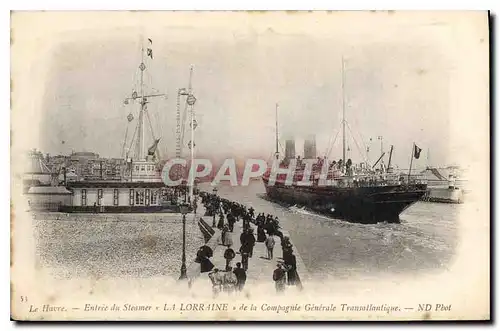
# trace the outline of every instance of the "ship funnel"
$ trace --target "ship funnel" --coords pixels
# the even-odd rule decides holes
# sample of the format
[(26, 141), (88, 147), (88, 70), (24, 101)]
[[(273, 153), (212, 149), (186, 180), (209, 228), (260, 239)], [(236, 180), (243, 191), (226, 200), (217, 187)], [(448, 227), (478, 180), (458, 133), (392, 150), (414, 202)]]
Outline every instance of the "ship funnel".
[(291, 139), (287, 139), (285, 145), (285, 158), (287, 159), (291, 159), (295, 158), (295, 141), (292, 137)]
[(304, 158), (307, 159), (315, 159), (316, 157), (316, 146), (315, 135), (311, 135), (307, 137), (304, 142)]

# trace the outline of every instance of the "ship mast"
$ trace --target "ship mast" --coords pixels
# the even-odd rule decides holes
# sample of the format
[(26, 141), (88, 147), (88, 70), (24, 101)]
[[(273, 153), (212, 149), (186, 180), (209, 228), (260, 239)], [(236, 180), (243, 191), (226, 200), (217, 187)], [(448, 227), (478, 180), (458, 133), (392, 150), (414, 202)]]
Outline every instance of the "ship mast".
[[(158, 93), (146, 94), (144, 80), (144, 72), (147, 68), (145, 62), (145, 54), (144, 41), (141, 39), (141, 62), (139, 66), (140, 74), (140, 79), (139, 96), (137, 91), (134, 91), (130, 97), (125, 98), (124, 104), (129, 104), (130, 101), (139, 101), (140, 107), (139, 117), (135, 132), (129, 147), (132, 147), (135, 141), (135, 156), (136, 160), (142, 160), (146, 158), (145, 151), (145, 116), (148, 116), (148, 120), (150, 125), (150, 129), (154, 140), (157, 140), (154, 134), (149, 115), (146, 111), (149, 98), (160, 97), (166, 97), (166, 94)], [(147, 49), (147, 56), (153, 58), (151, 44)], [(133, 121), (133, 116), (131, 112), (127, 117), (129, 122)], [(125, 143), (127, 139), (128, 128), (125, 137)], [(152, 44), (152, 40), (148, 39), (149, 43)]]
[(141, 98), (140, 105), (139, 132), (139, 137), (138, 141), (139, 149), (139, 153), (138, 157), (140, 158), (144, 157), (144, 144), (145, 140), (144, 133), (145, 132), (144, 127), (144, 112), (145, 102), (144, 93), (144, 72), (145, 68), (144, 61), (144, 44), (142, 39), (141, 42), (141, 54), (140, 77), (140, 92)]
[(275, 122), (276, 127), (275, 132), (276, 132), (275, 145), (275, 155), (276, 159), (279, 159), (279, 140), (278, 123), (278, 103), (276, 103), (275, 113), (275, 117), (276, 123)]
[(343, 144), (343, 156), (342, 160), (344, 165), (346, 161), (346, 142), (345, 123), (346, 123), (345, 118), (345, 104), (344, 83), (344, 58), (342, 55), (342, 76), (341, 80), (342, 98), (342, 124)]
[(195, 125), (194, 99), (196, 100), (192, 94), (192, 80), (193, 68), (191, 65), (189, 78), (188, 95), (186, 103), (190, 106), (191, 124), (190, 123), (191, 129), (191, 142), (190, 140), (191, 158), (191, 182), (189, 188), (189, 200), (192, 204), (193, 202), (194, 178), (194, 173), (196, 169), (194, 169), (194, 160), (195, 142), (195, 138), (194, 134), (196, 126)]

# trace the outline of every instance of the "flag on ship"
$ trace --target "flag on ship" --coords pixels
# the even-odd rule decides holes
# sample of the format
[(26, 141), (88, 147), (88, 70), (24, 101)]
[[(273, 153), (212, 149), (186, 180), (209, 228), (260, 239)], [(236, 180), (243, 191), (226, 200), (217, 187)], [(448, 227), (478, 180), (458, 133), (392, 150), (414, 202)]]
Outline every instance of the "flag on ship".
[(415, 159), (419, 159), (421, 151), (423, 150), (420, 148), (415, 144), (414, 147), (414, 157)]
[(158, 144), (160, 140), (161, 139), (155, 139), (155, 141), (152, 146), (148, 148), (148, 155), (152, 156), (153, 155), (155, 154)]
[[(153, 58), (153, 52), (151, 47), (148, 47), (147, 50), (147, 56), (149, 56), (152, 60)], [(152, 44), (152, 39), (148, 38), (148, 40), (150, 44), (151, 46)]]

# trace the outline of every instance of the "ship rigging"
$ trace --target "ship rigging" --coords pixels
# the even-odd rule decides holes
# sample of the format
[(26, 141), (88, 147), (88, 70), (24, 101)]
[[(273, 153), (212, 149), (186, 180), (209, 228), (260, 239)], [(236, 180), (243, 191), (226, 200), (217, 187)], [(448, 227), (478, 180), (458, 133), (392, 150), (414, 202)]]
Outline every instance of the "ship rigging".
[[(382, 137), (378, 136), (381, 143), (381, 154), (377, 161), (370, 167), (368, 163), (357, 165), (353, 164), (346, 152), (350, 150), (346, 143), (346, 127), (350, 128), (346, 120), (346, 106), (344, 92), (344, 58), (342, 57), (341, 75), (342, 99), (342, 159), (329, 163), (327, 156), (323, 159), (317, 157), (317, 162), (310, 167), (309, 163), (303, 163), (299, 156), (295, 160), (295, 142), (287, 140), (285, 148), (285, 157), (280, 164), (281, 170), (274, 167), (268, 168), (262, 177), (267, 195), (271, 200), (293, 205), (302, 205), (337, 218), (366, 223), (376, 223), (382, 221), (399, 222), (399, 216), (403, 211), (422, 198), (426, 191), (427, 183), (410, 177), (411, 167), (411, 162), (408, 177), (392, 174), (391, 167), (393, 145), (390, 150), (388, 168), (384, 168), (382, 160), (385, 155), (382, 143)], [(276, 105), (276, 158), (279, 159), (278, 109)], [(412, 149), (412, 161), (419, 158), (421, 149), (414, 143)], [(306, 159), (310, 159), (311, 151), (304, 149), (304, 155)], [(289, 174), (289, 166), (296, 168)], [(293, 176), (293, 180), (287, 179), (288, 174)], [(376, 165), (381, 164), (380, 169), (375, 169)]]

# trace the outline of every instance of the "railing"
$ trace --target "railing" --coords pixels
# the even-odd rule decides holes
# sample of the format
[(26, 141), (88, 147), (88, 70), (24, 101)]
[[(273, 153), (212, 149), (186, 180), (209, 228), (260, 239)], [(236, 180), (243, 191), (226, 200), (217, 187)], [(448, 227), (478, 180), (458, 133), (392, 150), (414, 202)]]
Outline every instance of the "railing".
[[(366, 174), (346, 175), (336, 171), (328, 171), (326, 178), (319, 173), (313, 173), (310, 177), (310, 186), (330, 186), (350, 188), (351, 187), (368, 187), (389, 186), (426, 184), (427, 182), (424, 176), (418, 174), (409, 176), (405, 174), (380, 173), (376, 174), (370, 173)], [(293, 183), (297, 184), (303, 180), (303, 173), (298, 172), (294, 176)], [(287, 175), (281, 174), (277, 176), (277, 182), (283, 182), (287, 180)]]

